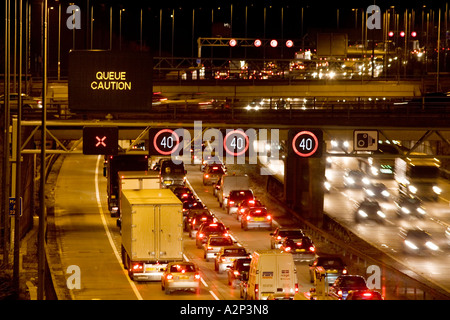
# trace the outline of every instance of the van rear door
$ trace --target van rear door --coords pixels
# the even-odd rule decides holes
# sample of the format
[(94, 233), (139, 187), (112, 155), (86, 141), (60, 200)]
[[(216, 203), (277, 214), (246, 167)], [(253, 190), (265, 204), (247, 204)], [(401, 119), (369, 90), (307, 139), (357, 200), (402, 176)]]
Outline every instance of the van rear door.
[(276, 256), (272, 255), (260, 255), (260, 266), (259, 275), (260, 281), (259, 283), (260, 299), (268, 298), (266, 297), (271, 294), (276, 292), (277, 265), (277, 261)]
[(276, 284), (275, 293), (295, 294), (295, 285), (297, 282), (296, 277), (296, 271), (294, 261), (290, 254), (281, 254), (277, 256), (277, 267)]

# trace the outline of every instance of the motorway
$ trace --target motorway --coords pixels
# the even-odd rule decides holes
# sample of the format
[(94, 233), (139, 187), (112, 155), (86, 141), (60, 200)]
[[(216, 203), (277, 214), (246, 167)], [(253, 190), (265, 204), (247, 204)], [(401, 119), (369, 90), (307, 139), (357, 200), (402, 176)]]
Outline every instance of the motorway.
[[(63, 272), (71, 265), (79, 266), (81, 273), (81, 289), (71, 289), (72, 299), (81, 300), (101, 299), (106, 300), (171, 300), (193, 299), (206, 300), (232, 300), (239, 299), (239, 290), (228, 287), (226, 274), (217, 274), (214, 270), (214, 262), (204, 262), (203, 251), (195, 247), (195, 242), (185, 234), (184, 242), (186, 259), (193, 261), (200, 267), (202, 278), (201, 292), (198, 296), (187, 292), (175, 292), (167, 296), (161, 290), (159, 282), (132, 282), (121, 264), (120, 251), (120, 233), (115, 224), (115, 218), (111, 218), (107, 209), (106, 198), (106, 178), (102, 177), (103, 160), (101, 156), (88, 156), (73, 154), (65, 157), (55, 188), (55, 223), (59, 233), (61, 264)], [(344, 190), (342, 186), (342, 168), (353, 165), (347, 159), (337, 159), (326, 175), (331, 176), (332, 192), (325, 196), (325, 210), (352, 230), (392, 255), (399, 261), (450, 291), (450, 260), (447, 247), (442, 244), (440, 253), (432, 257), (411, 257), (403, 254), (400, 248), (399, 227), (418, 225), (428, 230), (443, 242), (444, 225), (450, 222), (445, 216), (449, 209), (449, 202), (444, 198), (438, 204), (425, 203), (430, 217), (420, 221), (413, 220), (409, 221), (395, 219), (391, 202), (385, 204), (390, 210), (385, 224), (381, 226), (370, 223), (355, 226), (353, 222), (354, 202), (362, 198), (361, 190)], [(213, 195), (211, 186), (203, 186), (201, 173), (198, 165), (187, 165), (188, 180), (197, 194), (213, 213), (228, 226), (233, 237), (249, 251), (270, 248), (269, 231), (265, 230), (243, 231), (234, 216), (228, 216), (223, 209), (219, 208), (218, 203)], [(253, 179), (253, 188), (257, 197), (263, 201), (273, 215), (276, 223), (284, 226), (293, 225), (289, 215), (278, 205), (265, 196), (264, 186), (249, 166), (229, 166), (229, 172), (247, 172)], [(309, 269), (307, 263), (298, 263), (297, 270), (300, 292), (307, 292), (311, 286), (309, 279)], [(327, 245), (315, 242), (318, 253), (332, 252)], [(394, 299), (390, 296), (391, 288), (381, 288), (386, 299)], [(359, 268), (349, 264), (350, 273), (361, 273)], [(449, 194), (450, 184), (443, 185), (444, 195)], [(391, 181), (385, 181), (392, 192), (394, 187)]]

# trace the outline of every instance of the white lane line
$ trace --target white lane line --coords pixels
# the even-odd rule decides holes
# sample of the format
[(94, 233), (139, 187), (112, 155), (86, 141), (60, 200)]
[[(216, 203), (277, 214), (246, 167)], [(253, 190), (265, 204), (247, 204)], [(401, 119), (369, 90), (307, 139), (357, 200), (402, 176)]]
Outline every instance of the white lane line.
[(216, 299), (214, 300), (220, 300), (213, 291), (209, 290), (211, 291), (209, 291), (211, 295)]
[[(120, 255), (115, 246), (110, 232), (108, 227), (103, 209), (101, 204), (99, 188), (99, 183), (98, 179), (99, 171), (99, 167), (101, 156), (99, 155), (97, 159), (96, 167), (95, 172), (95, 190), (96, 194), (97, 204), (102, 221), (103, 225), (109, 241), (111, 247), (120, 266), (122, 265), (122, 260)], [(127, 271), (122, 268), (124, 274), (136, 296), (138, 300), (143, 300), (143, 299), (138, 290), (135, 284), (129, 277)]]

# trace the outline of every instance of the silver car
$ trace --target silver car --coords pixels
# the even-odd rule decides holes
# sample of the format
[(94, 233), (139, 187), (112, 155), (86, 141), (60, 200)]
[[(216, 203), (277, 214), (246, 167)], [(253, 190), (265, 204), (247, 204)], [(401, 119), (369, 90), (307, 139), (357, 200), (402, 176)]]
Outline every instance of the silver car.
[(190, 262), (172, 262), (168, 264), (166, 269), (161, 277), (161, 288), (166, 294), (170, 294), (171, 291), (180, 290), (191, 290), (199, 294), (201, 277), (199, 271), (197, 267), (194, 263)]

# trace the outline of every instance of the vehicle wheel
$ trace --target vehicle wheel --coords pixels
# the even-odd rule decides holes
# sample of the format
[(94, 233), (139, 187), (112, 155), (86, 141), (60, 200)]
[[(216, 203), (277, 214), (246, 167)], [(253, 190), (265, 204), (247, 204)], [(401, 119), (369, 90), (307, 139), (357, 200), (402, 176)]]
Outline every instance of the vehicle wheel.
[(161, 290), (164, 291), (165, 290), (164, 283), (165, 282), (161, 281)]
[(214, 268), (217, 273), (218, 269), (219, 271), (217, 263), (215, 261), (215, 265)]
[(168, 295), (171, 293), (171, 292), (167, 286), (165, 289), (165, 294)]

